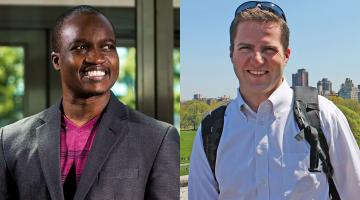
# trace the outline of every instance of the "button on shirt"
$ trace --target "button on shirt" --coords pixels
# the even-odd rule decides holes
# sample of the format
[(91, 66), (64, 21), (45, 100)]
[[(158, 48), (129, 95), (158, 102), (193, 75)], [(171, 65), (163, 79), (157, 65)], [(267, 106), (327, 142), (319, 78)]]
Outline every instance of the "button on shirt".
[[(294, 138), (299, 131), (293, 112), (293, 92), (284, 79), (280, 87), (265, 101), (260, 104), (257, 112), (252, 111), (244, 101), (239, 92), (236, 99), (229, 104), (225, 113), (223, 133), (218, 147), (215, 173), (220, 193), (217, 192), (217, 186), (203, 149), (201, 133), (201, 128), (199, 128), (194, 142), (190, 166), (189, 189), (189, 200), (200, 199), (210, 200), (215, 199), (238, 200), (278, 200), (282, 199), (297, 200), (328, 200), (329, 189), (326, 176), (323, 172), (308, 172), (309, 165), (310, 147), (305, 139), (299, 141)], [(341, 198), (347, 200), (358, 199), (360, 195), (360, 152), (345, 117), (333, 103), (319, 95), (320, 117), (321, 125), (329, 145), (329, 152), (334, 170), (334, 180)]]

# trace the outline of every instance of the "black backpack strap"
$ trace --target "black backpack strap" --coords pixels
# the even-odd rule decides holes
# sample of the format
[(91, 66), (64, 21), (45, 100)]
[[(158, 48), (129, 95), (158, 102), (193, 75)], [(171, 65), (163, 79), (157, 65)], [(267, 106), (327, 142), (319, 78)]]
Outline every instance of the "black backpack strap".
[[(215, 181), (217, 182), (215, 174), (215, 169), (217, 150), (218, 146), (222, 133), (223, 128), (225, 111), (227, 106), (227, 104), (219, 107), (207, 114), (203, 120), (202, 119), (201, 126), (203, 143), (204, 151), (205, 153), (211, 169), (213, 173)], [(218, 186), (217, 188), (218, 192), (219, 192)]]
[(308, 87), (294, 86), (294, 112), (297, 123), (301, 131), (295, 138), (299, 140), (305, 137), (306, 141), (310, 144), (310, 165), (309, 172), (319, 172), (318, 168), (319, 162), (319, 158), (322, 162), (322, 171), (326, 174), (329, 184), (329, 193), (330, 199), (335, 200), (340, 200), (340, 197), (337, 191), (336, 187), (332, 178), (333, 174), (333, 168), (330, 161), (329, 150), (326, 138), (321, 128), (319, 113), (319, 109), (318, 96), (317, 89), (312, 87)]

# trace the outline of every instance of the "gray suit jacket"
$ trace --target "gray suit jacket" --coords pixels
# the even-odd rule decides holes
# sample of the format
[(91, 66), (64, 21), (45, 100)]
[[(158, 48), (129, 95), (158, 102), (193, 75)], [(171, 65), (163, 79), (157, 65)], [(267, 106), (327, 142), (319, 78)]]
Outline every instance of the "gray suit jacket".
[[(156, 120), (130, 109), (121, 103), (112, 95), (99, 124), (94, 142), (81, 177), (74, 199), (78, 200), (82, 199), (95, 200), (132, 199), (136, 200), (145, 199), (179, 199), (179, 136), (177, 131), (173, 126)], [(42, 112), (2, 128), (0, 132), (0, 199), (4, 200), (9, 199), (64, 200), (60, 177), (60, 130), (61, 116), (60, 103), (59, 103)]]

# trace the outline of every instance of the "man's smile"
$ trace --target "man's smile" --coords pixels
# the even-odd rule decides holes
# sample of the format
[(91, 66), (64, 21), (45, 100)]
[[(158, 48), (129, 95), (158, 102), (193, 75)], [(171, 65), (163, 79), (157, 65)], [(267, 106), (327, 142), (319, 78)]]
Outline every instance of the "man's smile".
[(87, 79), (91, 80), (98, 81), (104, 80), (108, 76), (110, 75), (109, 70), (104, 67), (94, 66), (90, 66), (92, 67), (85, 67), (80, 73), (81, 77)]
[(106, 73), (104, 71), (94, 70), (95, 71), (91, 71), (85, 72), (85, 76), (93, 77), (94, 76), (104, 76)]
[(252, 75), (259, 76), (269, 73), (268, 72), (270, 71), (262, 70), (248, 70), (246, 71)]

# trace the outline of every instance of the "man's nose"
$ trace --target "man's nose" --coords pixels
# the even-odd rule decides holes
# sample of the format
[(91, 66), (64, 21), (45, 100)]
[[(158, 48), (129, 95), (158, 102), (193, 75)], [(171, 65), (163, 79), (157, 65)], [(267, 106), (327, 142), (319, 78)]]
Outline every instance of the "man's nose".
[(105, 57), (102, 51), (97, 49), (93, 49), (89, 51), (88, 50), (85, 60), (85, 62), (89, 63), (98, 64), (103, 64), (101, 63), (105, 62)]
[(251, 59), (251, 60), (253, 63), (254, 64), (260, 65), (264, 63), (264, 58), (261, 52), (257, 51), (255, 51), (252, 56)]

